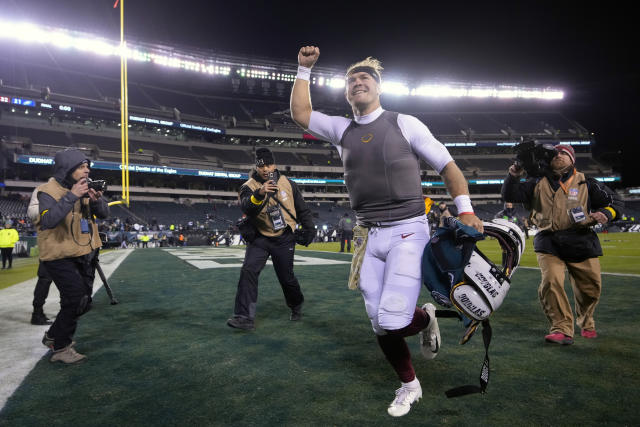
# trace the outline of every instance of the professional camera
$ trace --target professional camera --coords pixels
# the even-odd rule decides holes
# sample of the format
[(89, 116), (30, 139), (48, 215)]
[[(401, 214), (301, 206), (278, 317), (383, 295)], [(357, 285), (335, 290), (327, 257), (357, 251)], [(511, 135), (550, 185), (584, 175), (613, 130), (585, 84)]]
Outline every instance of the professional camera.
[(516, 154), (515, 166), (525, 170), (528, 176), (533, 177), (538, 177), (542, 176), (548, 171), (550, 171), (550, 166), (551, 160), (555, 157), (557, 153), (553, 145), (536, 141), (532, 139), (526, 139), (514, 147)]
[(89, 188), (94, 190), (97, 191), (105, 192), (107, 188), (107, 184), (105, 180), (93, 180), (89, 178), (87, 178), (87, 183)]

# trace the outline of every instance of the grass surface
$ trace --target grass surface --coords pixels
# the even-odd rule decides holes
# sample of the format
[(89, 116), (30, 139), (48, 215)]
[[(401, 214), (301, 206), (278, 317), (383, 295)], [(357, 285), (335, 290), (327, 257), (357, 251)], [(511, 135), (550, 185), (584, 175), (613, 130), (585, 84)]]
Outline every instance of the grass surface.
[[(609, 234), (599, 234), (604, 254), (600, 259), (603, 272), (631, 274), (640, 274), (640, 233), (613, 233)], [(0, 290), (36, 276), (38, 263), (37, 258), (20, 258), (14, 257), (14, 268), (10, 270), (0, 270)], [(477, 246), (488, 256), (497, 262), (500, 258), (500, 249), (495, 241), (482, 241)], [(338, 252), (340, 247), (339, 241), (329, 243), (313, 243), (307, 248), (298, 245), (296, 250), (314, 250), (332, 252)], [(532, 247), (534, 239), (528, 239), (526, 250), (520, 265), (527, 267), (537, 267), (537, 261)]]
[(30, 258), (23, 258), (13, 257), (13, 265), (11, 269), (0, 270), (0, 289), (5, 288), (32, 278), (37, 275), (38, 263), (38, 259), (34, 257)]
[[(640, 233), (600, 233), (599, 236), (604, 255), (600, 259), (602, 271), (610, 273), (640, 274)], [(478, 246), (485, 254), (495, 261), (500, 261), (500, 255), (501, 251), (498, 244), (494, 239), (479, 242)], [(526, 241), (526, 249), (520, 265), (526, 267), (538, 267), (536, 256), (533, 250), (533, 237)], [(324, 250), (332, 252), (337, 252), (340, 248), (339, 242), (334, 242), (330, 243), (315, 243), (310, 245), (308, 249), (313, 250)], [(304, 250), (304, 247), (298, 247), (298, 250)]]
[[(121, 304), (111, 307), (103, 288), (96, 296), (96, 307), (81, 319), (76, 336), (78, 350), (90, 358), (80, 366), (61, 366), (42, 359), (0, 412), (0, 425), (231, 425), (235, 426), (416, 425), (638, 425), (637, 406), (640, 402), (640, 381), (636, 372), (640, 337), (635, 297), (638, 293), (638, 278), (605, 276), (602, 299), (595, 314), (600, 337), (589, 341), (577, 336), (573, 346), (562, 347), (542, 341), (548, 328), (537, 301), (538, 270), (517, 270), (511, 292), (502, 308), (492, 317), (491, 378), (487, 394), (448, 400), (442, 393), (455, 385), (476, 384), (484, 351), (479, 333), (465, 347), (456, 344), (464, 331), (454, 319), (440, 319), (444, 347), (436, 359), (428, 362), (420, 356), (416, 337), (408, 338), (418, 376), (423, 386), (423, 398), (405, 418), (393, 419), (385, 413), (399, 382), (378, 348), (359, 293), (346, 289), (349, 264), (295, 267), (306, 298), (303, 321), (292, 323), (271, 265), (261, 273), (256, 332), (230, 330), (224, 323), (231, 314), (239, 271), (237, 267), (201, 270), (160, 249), (136, 250), (124, 262), (109, 281)], [(300, 255), (345, 260), (348, 255), (300, 251)], [(420, 303), (428, 300), (424, 288)]]

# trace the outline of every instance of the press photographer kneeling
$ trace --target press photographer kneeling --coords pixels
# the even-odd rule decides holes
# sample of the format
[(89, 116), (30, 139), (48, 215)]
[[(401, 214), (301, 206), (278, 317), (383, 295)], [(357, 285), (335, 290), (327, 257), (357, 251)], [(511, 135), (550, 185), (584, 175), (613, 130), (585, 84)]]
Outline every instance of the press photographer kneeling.
[[(273, 154), (268, 148), (257, 148), (256, 153), (256, 167), (250, 174), (250, 179), (241, 186), (239, 193), (241, 208), (246, 217), (239, 226), (242, 236), (247, 243), (247, 247), (236, 294), (234, 314), (227, 322), (228, 326), (246, 330), (253, 330), (258, 294), (258, 277), (270, 255), (277, 276), (283, 291), (287, 305), (291, 310), (290, 320), (300, 320), (302, 315), (302, 307), (304, 300), (298, 281), (293, 272), (293, 263), (296, 243), (308, 246), (316, 234), (311, 212), (305, 203), (302, 194), (295, 184), (277, 170)], [(301, 223), (302, 229), (298, 230), (296, 223)]]
[(95, 274), (94, 258), (101, 243), (94, 217), (103, 218), (108, 217), (109, 207), (100, 190), (89, 186), (89, 161), (80, 150), (69, 149), (56, 153), (54, 161), (53, 175), (48, 182), (37, 188), (40, 217), (37, 227), (37, 237), (40, 259), (44, 264), (60, 293), (60, 302), (61, 308), (54, 322), (44, 336), (42, 343), (54, 351), (51, 357), (51, 362), (75, 363), (83, 361), (87, 357), (75, 351), (73, 338), (79, 317), (90, 309), (93, 282)]
[[(603, 224), (616, 218), (622, 208), (622, 202), (614, 192), (593, 178), (588, 178), (575, 168), (575, 151), (570, 145), (544, 146), (529, 141), (517, 147), (518, 161), (510, 167), (502, 188), (502, 197), (507, 202), (523, 202), (531, 211), (530, 220), (538, 229), (534, 241), (534, 248), (541, 271), (542, 278), (538, 291), (541, 306), (550, 324), (550, 332), (544, 337), (547, 342), (566, 345), (573, 343), (574, 319), (571, 306), (564, 288), (565, 267), (568, 271), (575, 296), (576, 323), (581, 329), (581, 336), (589, 339), (597, 337), (594, 314), (601, 292), (601, 271), (598, 257), (602, 255), (599, 237), (590, 227), (598, 223)], [(525, 182), (519, 180), (526, 170), (528, 176)]]

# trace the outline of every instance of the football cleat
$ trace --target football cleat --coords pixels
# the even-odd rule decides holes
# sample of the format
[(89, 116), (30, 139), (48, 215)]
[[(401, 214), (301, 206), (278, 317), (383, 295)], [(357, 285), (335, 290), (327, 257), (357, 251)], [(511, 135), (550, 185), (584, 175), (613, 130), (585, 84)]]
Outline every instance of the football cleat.
[(438, 354), (441, 344), (441, 339), (439, 327), (436, 315), (436, 309), (434, 305), (430, 303), (426, 303), (421, 307), (429, 315), (429, 322), (426, 328), (419, 333), (420, 347), (422, 355), (427, 359), (434, 359)]
[(418, 401), (422, 396), (422, 391), (418, 381), (417, 387), (410, 387), (404, 383), (399, 389), (396, 390), (396, 396), (389, 406), (388, 411), (389, 415), (396, 417), (405, 416), (410, 410), (412, 404)]

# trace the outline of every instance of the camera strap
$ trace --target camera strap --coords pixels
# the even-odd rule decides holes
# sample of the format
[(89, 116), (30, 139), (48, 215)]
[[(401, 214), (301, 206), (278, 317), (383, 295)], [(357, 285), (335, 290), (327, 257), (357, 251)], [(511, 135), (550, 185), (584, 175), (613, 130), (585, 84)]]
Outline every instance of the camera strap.
[(282, 207), (289, 216), (297, 223), (299, 223), (299, 222), (295, 216), (281, 203), (275, 194), (271, 197), (277, 202), (278, 205)]

